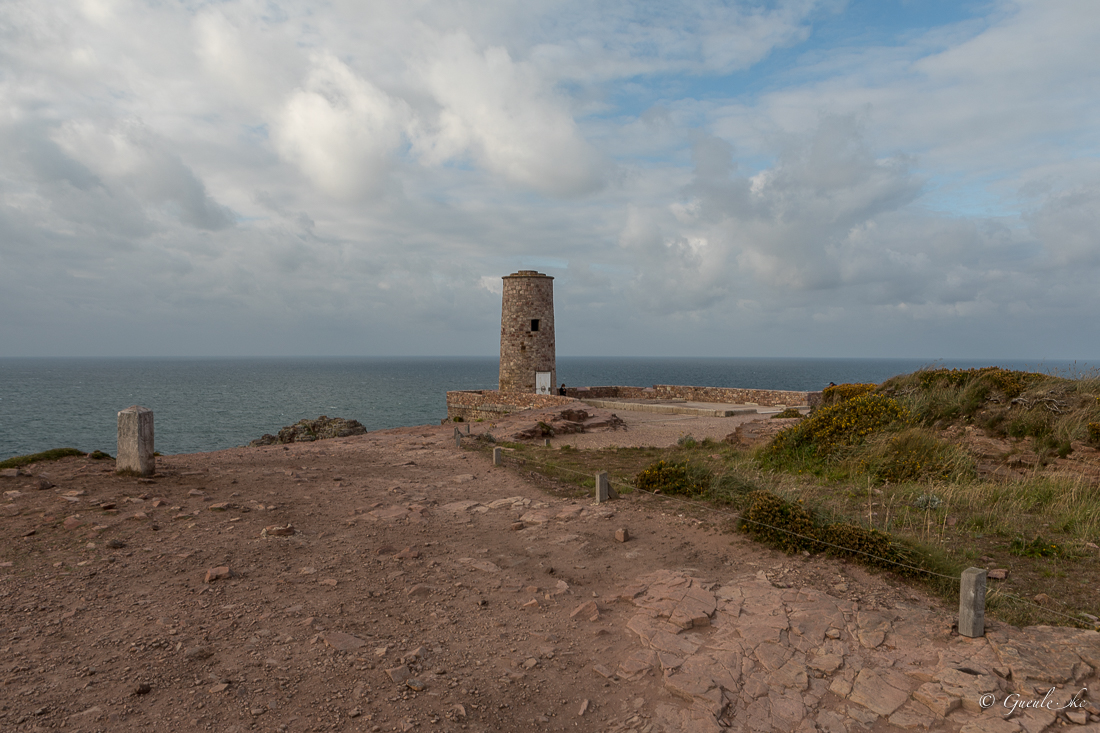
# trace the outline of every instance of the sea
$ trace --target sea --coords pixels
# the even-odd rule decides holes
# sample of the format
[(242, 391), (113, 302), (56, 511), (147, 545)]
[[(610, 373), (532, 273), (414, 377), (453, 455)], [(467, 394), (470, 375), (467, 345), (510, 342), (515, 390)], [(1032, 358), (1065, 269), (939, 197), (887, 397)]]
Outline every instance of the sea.
[[(204, 452), (239, 446), (302, 419), (324, 415), (358, 420), (369, 430), (438, 423), (446, 416), (445, 393), (450, 390), (496, 389), (499, 363), (496, 357), (350, 358), (0, 358), (0, 459), (62, 447), (116, 454), (117, 411), (138, 404), (155, 412), (155, 448), (163, 454)], [(926, 367), (968, 368), (994, 365), (1011, 368), (1071, 375), (1089, 370), (1089, 364), (1066, 361), (772, 358), (695, 358), (557, 357), (558, 382), (571, 386), (642, 385), (665, 384), (809, 391), (822, 389), (831, 382), (877, 382)]]

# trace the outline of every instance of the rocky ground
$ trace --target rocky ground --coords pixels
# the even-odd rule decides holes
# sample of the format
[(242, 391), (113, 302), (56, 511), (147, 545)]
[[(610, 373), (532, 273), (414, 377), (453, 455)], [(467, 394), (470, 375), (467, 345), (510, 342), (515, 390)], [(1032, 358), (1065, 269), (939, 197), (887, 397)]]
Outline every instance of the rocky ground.
[[(834, 559), (784, 556), (725, 531), (722, 518), (701, 517), (668, 500), (636, 494), (601, 506), (575, 498), (539, 476), (509, 466), (493, 467), (488, 454), (456, 447), (451, 425), (401, 429), (315, 442), (160, 457), (153, 479), (117, 476), (112, 462), (73, 457), (1, 478), (0, 545), (0, 729), (86, 731), (502, 731), (937, 730), (1038, 731), (1073, 724), (1078, 731), (1100, 731), (1095, 703), (1064, 704), (1079, 688), (1097, 688), (1100, 634), (1065, 629), (1016, 629), (994, 623), (984, 639), (964, 639), (951, 631), (955, 611), (892, 579)], [(603, 444), (672, 444), (683, 434), (725, 436), (736, 418), (655, 420), (623, 414), (626, 429), (602, 433)], [(1054, 702), (1005, 717), (1005, 699), (1037, 701), (1055, 684)], [(521, 415), (510, 425), (476, 424), (472, 431), (505, 434), (531, 422)], [(597, 437), (583, 433), (553, 438), (575, 445)]]

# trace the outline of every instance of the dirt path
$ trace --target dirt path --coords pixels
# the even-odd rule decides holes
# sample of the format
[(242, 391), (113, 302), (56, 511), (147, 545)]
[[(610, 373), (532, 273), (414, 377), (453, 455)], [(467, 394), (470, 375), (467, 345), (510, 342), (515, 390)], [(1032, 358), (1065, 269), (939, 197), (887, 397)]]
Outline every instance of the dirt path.
[[(77, 458), (30, 468), (31, 475), (0, 479), (6, 500), (0, 514), (0, 729), (19, 731), (224, 731), (559, 730), (582, 731), (960, 729), (977, 723), (989, 730), (1039, 730), (1056, 720), (1042, 712), (1001, 722), (999, 712), (976, 709), (980, 694), (1005, 695), (1019, 685), (1029, 697), (1050, 678), (1069, 689), (1089, 685), (1100, 658), (1096, 633), (1019, 631), (995, 626), (987, 639), (967, 640), (951, 635), (952, 611), (910, 589), (834, 559), (781, 556), (650, 497), (631, 497), (603, 506), (561, 497), (543, 478), (491, 466), (488, 456), (455, 448), (451, 426), (424, 426), (314, 443), (162, 457), (154, 480), (118, 477), (111, 463)], [(682, 425), (663, 438), (674, 443)], [(294, 535), (273, 536), (290, 524)]]

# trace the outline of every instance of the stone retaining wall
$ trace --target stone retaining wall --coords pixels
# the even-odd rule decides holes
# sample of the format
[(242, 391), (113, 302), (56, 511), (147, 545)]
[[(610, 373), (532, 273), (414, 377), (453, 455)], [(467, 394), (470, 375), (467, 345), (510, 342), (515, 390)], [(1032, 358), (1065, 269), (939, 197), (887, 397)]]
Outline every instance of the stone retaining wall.
[(522, 410), (565, 406), (577, 400), (606, 399), (642, 399), (647, 400), (676, 399), (694, 402), (732, 404), (738, 405), (753, 404), (764, 407), (786, 406), (793, 407), (808, 405), (813, 407), (820, 403), (821, 392), (809, 392), (664, 385), (656, 385), (652, 387), (608, 386), (566, 388), (567, 396), (549, 395), (491, 390), (447, 391), (447, 414), (450, 419), (460, 418), (464, 421), (490, 420), (505, 414)]
[(564, 406), (574, 403), (576, 399), (554, 395), (540, 395), (531, 393), (503, 392), (495, 390), (477, 390), (475, 391), (450, 391), (446, 393), (448, 418), (454, 420), (460, 417), (462, 421), (490, 420), (502, 415), (527, 409), (537, 409)]
[(649, 388), (622, 386), (609, 386), (566, 388), (567, 395), (581, 399), (606, 399), (610, 398), (631, 399), (682, 399), (694, 402), (736, 404), (755, 404), (761, 406), (799, 406), (812, 404), (811, 396), (817, 393), (794, 391), (748, 389), (668, 385), (655, 385)]

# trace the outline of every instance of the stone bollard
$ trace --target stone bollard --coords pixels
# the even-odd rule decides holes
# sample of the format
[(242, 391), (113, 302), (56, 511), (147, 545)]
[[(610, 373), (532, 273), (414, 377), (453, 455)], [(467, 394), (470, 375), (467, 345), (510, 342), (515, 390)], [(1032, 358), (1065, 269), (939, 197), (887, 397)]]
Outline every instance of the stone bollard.
[(470, 436), (471, 432), (471, 427), (469, 423), (468, 422), (465, 426), (465, 434)]
[(154, 438), (154, 414), (151, 410), (135, 405), (118, 412), (117, 421), (117, 449), (116, 470), (121, 471), (132, 471), (144, 476), (155, 474)]
[(454, 438), (456, 447), (461, 447), (461, 433), (459, 427), (456, 426), (454, 429)]
[(984, 617), (987, 570), (971, 567), (964, 571), (961, 577), (958, 628), (960, 635), (972, 638), (984, 637)]
[(493, 447), (493, 466), (502, 466), (502, 448), (498, 447)]
[(610, 487), (607, 472), (598, 472), (596, 475), (596, 503), (598, 504), (607, 501), (611, 498), (610, 493)]
[(550, 447), (551, 445), (551, 441), (549, 438), (545, 438), (543, 442), (543, 446), (546, 447)]

